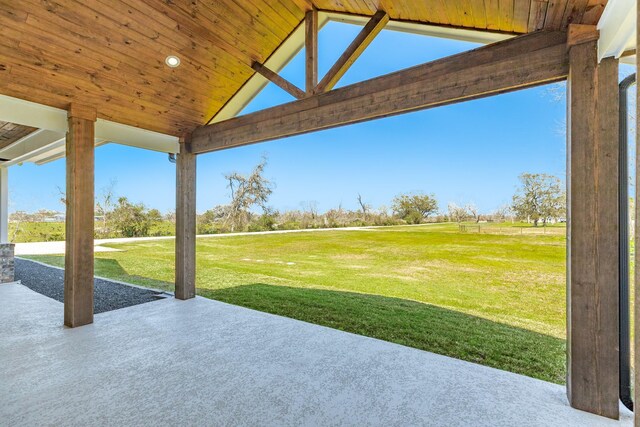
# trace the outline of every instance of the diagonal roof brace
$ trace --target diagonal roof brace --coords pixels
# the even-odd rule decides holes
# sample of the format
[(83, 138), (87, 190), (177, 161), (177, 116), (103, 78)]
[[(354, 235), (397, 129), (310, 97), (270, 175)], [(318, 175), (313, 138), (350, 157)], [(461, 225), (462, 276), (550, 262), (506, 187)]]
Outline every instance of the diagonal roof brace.
[(306, 95), (306, 93), (295, 85), (279, 75), (264, 65), (257, 62), (252, 63), (252, 68), (258, 73), (287, 92), (294, 97), (298, 99), (303, 99)]
[(385, 11), (379, 10), (368, 22), (348, 47), (315, 88), (315, 93), (322, 93), (331, 90), (338, 82), (358, 58), (384, 28), (389, 20), (389, 16)]

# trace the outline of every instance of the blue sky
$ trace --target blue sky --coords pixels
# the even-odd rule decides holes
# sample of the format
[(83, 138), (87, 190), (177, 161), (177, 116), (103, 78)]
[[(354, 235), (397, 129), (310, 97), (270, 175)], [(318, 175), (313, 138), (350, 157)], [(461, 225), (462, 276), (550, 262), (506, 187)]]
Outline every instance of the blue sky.
[[(315, 201), (321, 211), (335, 207), (355, 208), (358, 192), (371, 206), (389, 205), (397, 193), (419, 191), (435, 194), (443, 211), (449, 201), (460, 204), (475, 203), (484, 213), (510, 202), (518, 183), (518, 175), (524, 172), (549, 173), (564, 178), (566, 157), (564, 127), (566, 111), (566, 102), (553, 100), (546, 86), (503, 95), (245, 147), (198, 156), (197, 207), (199, 212), (228, 201), (229, 195), (223, 175), (232, 171), (249, 172), (264, 154), (270, 159), (265, 175), (277, 184), (269, 204), (278, 209), (299, 209), (302, 202)], [(165, 212), (175, 209), (175, 166), (167, 161), (167, 155), (113, 144), (96, 149), (96, 195), (112, 181), (116, 181), (115, 193)], [(473, 44), (388, 31), (383, 31), (347, 73), (338, 86), (352, 83), (474, 48)], [(28, 164), (10, 168), (10, 210), (62, 209), (58, 188), (64, 188), (64, 159), (42, 166)], [(320, 75), (324, 74), (357, 33), (360, 27), (330, 22), (321, 32), (319, 41)], [(270, 84), (248, 107), (244, 113), (291, 101), (291, 96)], [(304, 55), (298, 55), (282, 72), (283, 76), (303, 87)], [(631, 73), (631, 67), (623, 67), (623, 73)]]

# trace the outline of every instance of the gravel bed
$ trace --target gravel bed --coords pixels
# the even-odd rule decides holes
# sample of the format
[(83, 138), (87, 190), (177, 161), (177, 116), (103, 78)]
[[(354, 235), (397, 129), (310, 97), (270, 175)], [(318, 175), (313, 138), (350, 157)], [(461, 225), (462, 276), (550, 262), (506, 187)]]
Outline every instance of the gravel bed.
[[(140, 304), (155, 301), (169, 295), (163, 292), (144, 289), (107, 280), (95, 278), (94, 283), (94, 313), (100, 313)], [(26, 259), (15, 258), (15, 279), (34, 291), (53, 299), (63, 302), (64, 298), (64, 271), (58, 268), (46, 266)]]

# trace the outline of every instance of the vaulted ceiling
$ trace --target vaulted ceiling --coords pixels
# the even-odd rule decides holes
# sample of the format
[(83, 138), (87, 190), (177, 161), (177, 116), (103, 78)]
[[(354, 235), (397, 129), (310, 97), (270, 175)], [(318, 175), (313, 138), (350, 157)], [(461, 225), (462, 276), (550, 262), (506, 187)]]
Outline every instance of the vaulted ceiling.
[[(0, 93), (64, 109), (72, 101), (95, 106), (101, 118), (172, 135), (179, 135), (209, 121), (253, 74), (252, 63), (265, 61), (302, 22), (305, 12), (313, 7), (323, 10), (371, 16), (379, 9), (387, 11), (392, 19), (508, 33), (524, 33), (542, 29), (561, 29), (572, 23), (596, 24), (607, 0), (434, 0), (428, 1), (402, 0), (75, 0), (0, 0)], [(170, 68), (164, 63), (167, 55), (176, 55), (182, 60), (179, 68)]]

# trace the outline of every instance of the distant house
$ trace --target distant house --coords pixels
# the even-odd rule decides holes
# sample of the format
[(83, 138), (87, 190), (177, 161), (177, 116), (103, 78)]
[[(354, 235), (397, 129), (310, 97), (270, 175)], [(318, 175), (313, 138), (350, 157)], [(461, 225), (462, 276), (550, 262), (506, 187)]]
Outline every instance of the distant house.
[(44, 218), (44, 222), (50, 223), (59, 222), (65, 222), (66, 218), (66, 214), (62, 213), (59, 212)]

